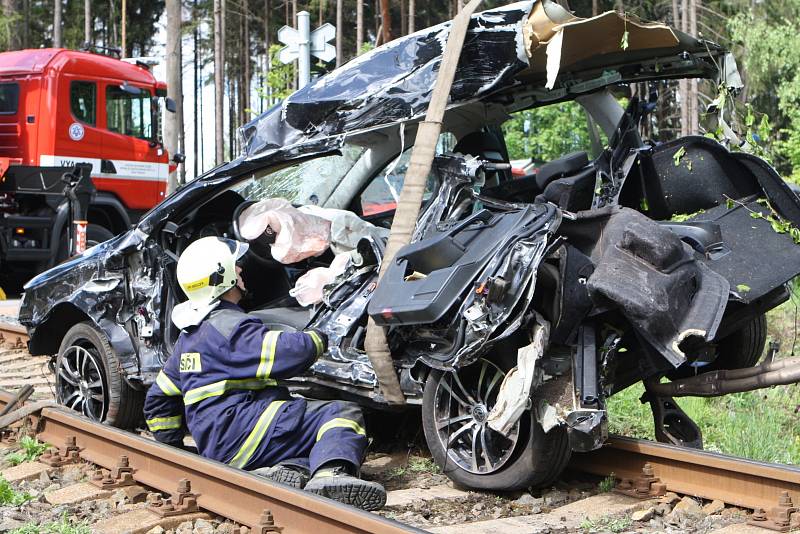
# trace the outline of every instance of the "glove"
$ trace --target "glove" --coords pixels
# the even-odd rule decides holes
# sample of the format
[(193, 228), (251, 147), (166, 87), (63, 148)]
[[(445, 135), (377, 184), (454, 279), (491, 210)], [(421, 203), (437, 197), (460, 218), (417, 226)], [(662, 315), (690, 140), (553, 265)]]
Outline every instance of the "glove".
[(313, 329), (313, 328), (306, 331), (310, 334), (312, 332), (317, 335), (322, 342), (323, 347), (320, 355), (324, 354), (328, 348), (328, 336), (322, 331), (318, 329)]

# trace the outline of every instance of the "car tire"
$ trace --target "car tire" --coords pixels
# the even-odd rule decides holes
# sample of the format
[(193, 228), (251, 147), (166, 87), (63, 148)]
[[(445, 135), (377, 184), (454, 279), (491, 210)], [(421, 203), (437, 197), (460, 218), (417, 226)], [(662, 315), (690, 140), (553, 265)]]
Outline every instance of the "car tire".
[[(519, 422), (517, 439), (506, 461), (498, 468), (486, 473), (475, 472), (464, 468), (453, 445), (446, 450), (441, 430), (442, 418), (438, 417), (438, 407), (441, 403), (441, 397), (437, 398), (437, 390), (441, 393), (443, 385), (453, 374), (434, 370), (429, 373), (424, 387), (422, 411), (423, 430), (433, 459), (442, 472), (457, 484), (473, 489), (499, 491), (519, 490), (530, 487), (542, 487), (552, 484), (566, 467), (571, 455), (571, 450), (566, 430), (562, 427), (555, 427), (546, 434), (529, 409), (525, 411)], [(491, 444), (493, 438), (506, 439), (488, 428), (483, 431)], [(488, 360), (480, 360), (469, 369)], [(484, 468), (490, 462), (484, 457)]]
[(751, 367), (756, 365), (760, 359), (764, 351), (767, 335), (767, 320), (763, 313), (746, 322), (742, 327), (725, 337), (717, 341), (717, 359), (711, 363), (696, 370), (691, 367), (681, 367), (667, 374), (668, 378), (672, 380), (689, 377), (699, 373), (721, 370), (731, 370)]
[(121, 428), (135, 428), (140, 422), (143, 414), (144, 392), (133, 389), (123, 378), (120, 365), (115, 352), (105, 335), (92, 323), (87, 321), (75, 325), (69, 329), (61, 343), (56, 361), (56, 396), (59, 403), (82, 413), (93, 420)]

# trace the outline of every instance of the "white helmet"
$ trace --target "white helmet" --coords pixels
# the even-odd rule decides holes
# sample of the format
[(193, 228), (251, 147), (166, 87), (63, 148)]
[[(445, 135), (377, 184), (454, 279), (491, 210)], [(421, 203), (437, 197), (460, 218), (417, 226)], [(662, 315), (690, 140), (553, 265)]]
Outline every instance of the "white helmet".
[(204, 237), (193, 242), (186, 248), (180, 256), (177, 266), (177, 280), (183, 291), (195, 307), (201, 307), (208, 306), (213, 303), (224, 293), (236, 286), (237, 278), (235, 267), (236, 261), (243, 256), (248, 249), (248, 244), (233, 240), (217, 237)]

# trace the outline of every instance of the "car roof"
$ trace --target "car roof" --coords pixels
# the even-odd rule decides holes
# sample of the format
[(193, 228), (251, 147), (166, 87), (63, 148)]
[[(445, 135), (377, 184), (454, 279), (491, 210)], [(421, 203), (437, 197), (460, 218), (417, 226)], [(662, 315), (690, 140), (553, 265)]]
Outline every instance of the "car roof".
[[(473, 15), (450, 94), (449, 110), (478, 103), (478, 109), (517, 100), (522, 109), (561, 100), (566, 100), (619, 83), (682, 77), (717, 77), (724, 50), (715, 43), (699, 40), (660, 23), (649, 23), (615, 12), (609, 12), (587, 19), (577, 17), (548, 0), (516, 3)], [(241, 128), (244, 145), (243, 160), (271, 161), (333, 150), (341, 146), (345, 136), (420, 120), (426, 112), (451, 24), (447, 22), (395, 40), (364, 54), (308, 85)]]

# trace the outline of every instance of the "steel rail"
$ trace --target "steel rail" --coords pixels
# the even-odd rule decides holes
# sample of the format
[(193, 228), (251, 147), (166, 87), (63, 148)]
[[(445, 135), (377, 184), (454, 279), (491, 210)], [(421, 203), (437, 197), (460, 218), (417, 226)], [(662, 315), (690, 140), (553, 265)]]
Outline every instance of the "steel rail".
[(8, 339), (18, 339), (22, 342), (26, 344), (29, 339), (27, 331), (23, 326), (0, 321), (0, 335), (2, 335)]
[[(262, 513), (266, 508), (273, 514), (275, 525), (283, 528), (282, 534), (303, 533), (384, 533), (389, 534), (420, 533), (424, 531), (308, 493), (274, 483), (241, 470), (111, 427), (95, 423), (81, 416), (59, 409), (45, 408), (39, 419), (37, 436), (40, 440), (57, 446), (64, 443), (69, 435), (74, 437), (82, 458), (89, 462), (108, 469), (115, 467), (121, 455), (128, 456), (130, 466), (136, 469), (132, 478), (144, 485), (168, 493), (176, 492), (178, 480), (185, 478), (190, 481), (192, 493), (198, 494), (197, 503), (200, 508), (227, 518), (240, 524), (257, 528)], [(0, 408), (13, 398), (13, 394), (0, 390)]]
[(641, 474), (644, 463), (649, 463), (653, 468), (655, 476), (667, 485), (667, 489), (677, 493), (709, 499), (718, 499), (732, 505), (753, 509), (768, 509), (776, 505), (781, 492), (788, 492), (794, 503), (800, 502), (800, 467), (754, 461), (722, 454), (613, 435), (602, 448), (592, 452), (573, 454), (570, 467), (588, 473), (604, 476), (613, 474), (619, 478), (634, 478)]

